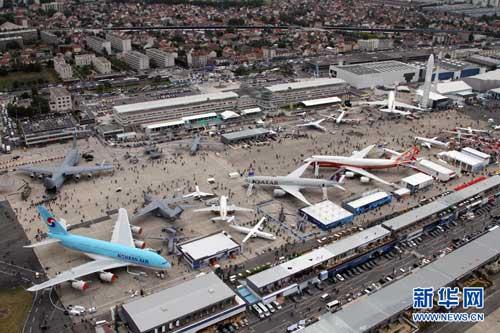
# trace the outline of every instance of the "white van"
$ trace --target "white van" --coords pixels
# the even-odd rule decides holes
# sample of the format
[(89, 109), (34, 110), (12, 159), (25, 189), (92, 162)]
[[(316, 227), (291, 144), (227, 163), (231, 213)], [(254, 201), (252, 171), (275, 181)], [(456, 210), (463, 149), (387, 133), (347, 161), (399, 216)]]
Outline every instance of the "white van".
[(267, 317), (271, 316), (270, 315), (269, 309), (262, 303), (261, 302), (257, 303), (257, 306), (263, 311), (265, 316)]
[(328, 311), (336, 311), (340, 309), (340, 302), (337, 300), (335, 300), (326, 304), (326, 307)]
[(324, 301), (328, 300), (330, 297), (331, 296), (327, 293), (326, 293), (321, 296), (321, 300)]
[(260, 319), (263, 319), (265, 317), (264, 313), (260, 308), (260, 307), (255, 304), (251, 306), (253, 307), (252, 308), (256, 313)]

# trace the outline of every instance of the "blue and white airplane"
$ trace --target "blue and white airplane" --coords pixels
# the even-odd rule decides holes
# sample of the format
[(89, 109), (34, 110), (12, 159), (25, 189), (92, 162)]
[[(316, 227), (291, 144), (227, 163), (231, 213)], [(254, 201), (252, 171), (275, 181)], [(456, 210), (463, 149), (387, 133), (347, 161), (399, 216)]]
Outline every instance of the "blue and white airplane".
[(130, 266), (139, 266), (161, 270), (165, 270), (171, 267), (170, 262), (155, 252), (136, 248), (134, 242), (127, 212), (123, 207), (119, 209), (118, 216), (110, 242), (69, 233), (66, 229), (65, 223), (56, 219), (45, 207), (41, 206), (37, 206), (41, 219), (48, 227), (48, 239), (25, 247), (31, 248), (55, 243), (59, 243), (64, 247), (81, 252), (93, 259), (93, 261), (73, 268), (63, 272), (43, 283), (33, 286), (27, 290), (32, 292), (51, 287), (70, 280), (72, 287), (79, 290), (84, 290), (88, 288), (88, 284), (84, 281), (76, 280), (80, 277), (95, 273), (99, 273), (99, 278), (103, 281), (108, 282), (112, 282), (117, 278), (114, 274), (106, 271), (115, 268)]

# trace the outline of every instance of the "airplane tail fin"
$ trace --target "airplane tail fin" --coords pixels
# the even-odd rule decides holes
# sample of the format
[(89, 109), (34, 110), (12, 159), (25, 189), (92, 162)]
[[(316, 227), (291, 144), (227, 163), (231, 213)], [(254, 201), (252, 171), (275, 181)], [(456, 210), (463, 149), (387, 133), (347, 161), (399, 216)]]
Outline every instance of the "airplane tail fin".
[(38, 205), (37, 209), (43, 222), (49, 227), (49, 233), (60, 234), (67, 234), (68, 232), (63, 224), (55, 218), (53, 214), (49, 211), (42, 205)]
[(419, 146), (415, 146), (410, 149), (411, 150), (406, 151), (396, 158), (396, 161), (399, 163), (408, 163), (416, 160), (416, 158), (418, 155), (420, 151), (418, 147)]
[(73, 137), (72, 144), (72, 148), (75, 149), (77, 148), (77, 134), (76, 130), (74, 131), (73, 132)]

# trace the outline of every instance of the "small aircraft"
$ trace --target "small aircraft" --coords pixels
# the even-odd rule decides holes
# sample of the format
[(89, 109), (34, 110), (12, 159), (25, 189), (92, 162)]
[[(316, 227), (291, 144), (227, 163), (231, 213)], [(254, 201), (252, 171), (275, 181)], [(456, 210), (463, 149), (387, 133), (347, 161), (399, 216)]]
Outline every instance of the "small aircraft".
[(404, 109), (416, 111), (422, 111), (422, 109), (418, 107), (404, 103), (396, 101), (395, 91), (390, 91), (387, 99), (382, 101), (368, 102), (361, 102), (361, 104), (372, 105), (382, 106), (383, 108), (379, 109), (379, 111), (390, 114), (393, 114), (405, 116), (411, 115), (411, 112), (407, 111), (400, 110), (401, 108)]
[(212, 212), (219, 213), (218, 217), (211, 218), (212, 221), (226, 221), (230, 223), (234, 220), (235, 216), (228, 216), (228, 213), (237, 211), (242, 212), (253, 212), (254, 210), (252, 209), (240, 207), (233, 205), (227, 205), (227, 196), (221, 196), (219, 205), (212, 205), (211, 207), (205, 208), (195, 209), (194, 212)]
[(248, 185), (247, 195), (251, 194), (254, 185), (272, 186), (277, 188), (273, 191), (275, 197), (284, 196), (287, 192), (307, 205), (312, 205), (303, 195), (300, 190), (304, 188), (319, 188), (323, 189), (325, 198), (326, 196), (326, 191), (328, 187), (336, 187), (342, 190), (346, 190), (340, 185), (343, 182), (344, 176), (339, 181), (310, 178), (301, 178), (301, 176), (310, 165), (310, 163), (306, 163), (286, 176), (250, 176), (245, 178), (245, 181)]
[(231, 224), (228, 226), (239, 232), (246, 234), (246, 236), (242, 241), (242, 243), (245, 243), (248, 239), (256, 237), (262, 238), (270, 240), (276, 240), (276, 236), (270, 233), (265, 232), (261, 231), (261, 226), (266, 219), (266, 217), (262, 217), (258, 223), (254, 226), (251, 228), (233, 224)]
[(18, 168), (18, 170), (25, 173), (29, 173), (32, 178), (38, 177), (40, 179), (44, 179), (44, 185), (47, 191), (55, 192), (59, 190), (62, 186), (67, 177), (72, 176), (76, 180), (80, 179), (81, 175), (85, 175), (90, 179), (95, 172), (113, 170), (113, 165), (104, 163), (94, 166), (75, 166), (78, 164), (80, 157), (79, 151), (77, 147), (76, 132), (73, 132), (73, 144), (71, 149), (69, 150), (61, 164), (57, 166), (48, 166), (44, 167), (32, 166), (22, 166)]
[(415, 137), (415, 142), (419, 143), (429, 149), (433, 146), (435, 146), (443, 148), (448, 148), (449, 144), (449, 142), (443, 142), (438, 140), (438, 137), (429, 138), (421, 137), (417, 137), (419, 136)]
[(345, 116), (347, 112), (346, 110), (342, 110), (338, 116), (332, 115), (326, 116), (327, 119), (335, 121), (336, 124), (347, 123), (358, 123), (362, 121), (362, 119), (358, 118), (355, 119), (351, 118), (352, 119), (345, 118)]
[(133, 238), (127, 212), (123, 207), (118, 210), (118, 217), (114, 227), (112, 236), (110, 241), (105, 241), (83, 236), (68, 233), (64, 220), (58, 220), (43, 206), (37, 206), (41, 219), (48, 227), (47, 239), (24, 247), (31, 248), (57, 243), (65, 247), (82, 253), (94, 260), (72, 268), (59, 274), (45, 282), (32, 286), (26, 290), (33, 292), (51, 287), (70, 280), (72, 288), (83, 291), (88, 288), (87, 282), (78, 279), (89, 274), (98, 273), (101, 280), (110, 283), (116, 280), (116, 276), (106, 270), (129, 266), (137, 266), (161, 270), (169, 269), (171, 265), (169, 261), (152, 250), (137, 248), (137, 243)]
[(484, 130), (476, 129), (469, 127), (464, 128), (462, 127), (457, 127), (456, 129), (457, 131), (461, 131), (466, 132), (466, 133), (471, 135), (477, 133), (489, 133), (489, 131), (488, 130)]
[(333, 167), (353, 172), (390, 186), (396, 186), (369, 172), (366, 170), (373, 169), (383, 169), (401, 166), (407, 166), (411, 164), (415, 161), (419, 151), (418, 147), (414, 147), (398, 156), (394, 156), (390, 159), (370, 158), (366, 158), (366, 155), (373, 149), (375, 145), (370, 145), (362, 150), (353, 152), (351, 156), (342, 156), (314, 155), (304, 161), (309, 162), (315, 166), (315, 174), (318, 175), (320, 167)]
[(204, 197), (214, 196), (214, 194), (206, 192), (201, 192), (198, 185), (195, 186), (195, 191), (191, 193), (184, 195), (183, 198), (189, 198), (200, 199)]
[(150, 213), (154, 213), (158, 216), (162, 217), (169, 220), (173, 220), (178, 219), (184, 210), (183, 206), (176, 203), (189, 200), (183, 197), (175, 198), (168, 198), (160, 199), (156, 198), (149, 194), (145, 193), (144, 196), (144, 200), (145, 206), (137, 211), (131, 219), (135, 221), (144, 216)]
[(295, 126), (297, 127), (305, 127), (312, 128), (326, 132), (327, 130), (324, 126), (320, 125), (325, 119), (326, 118), (323, 118), (315, 121), (311, 121), (303, 124), (299, 124)]

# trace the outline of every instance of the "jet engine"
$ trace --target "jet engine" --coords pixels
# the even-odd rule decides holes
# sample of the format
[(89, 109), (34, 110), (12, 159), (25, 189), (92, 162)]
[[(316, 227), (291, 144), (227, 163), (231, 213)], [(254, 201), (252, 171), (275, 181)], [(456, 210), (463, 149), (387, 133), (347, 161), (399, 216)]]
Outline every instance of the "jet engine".
[(276, 197), (282, 197), (286, 195), (286, 192), (284, 190), (278, 189), (274, 189), (273, 192), (273, 196)]
[(134, 240), (134, 244), (136, 248), (144, 249), (146, 245), (147, 244), (143, 241), (139, 240)]
[(89, 173), (86, 175), (88, 179), (91, 179), (92, 178), (92, 174), (90, 173)]
[(35, 173), (31, 173), (30, 176), (31, 178), (35, 178), (36, 176), (36, 174)]
[(108, 272), (100, 272), (99, 275), (99, 279), (102, 281), (112, 283), (117, 279), (116, 275), (112, 273)]
[(75, 180), (79, 180), (81, 177), (81, 175), (80, 174), (76, 174), (73, 176)]
[(131, 224), (130, 228), (132, 232), (132, 233), (137, 234), (141, 234), (142, 232), (142, 228), (137, 226), (132, 226)]
[(84, 281), (80, 280), (76, 280), (71, 282), (71, 286), (75, 289), (82, 291), (83, 291), (89, 288), (88, 284)]
[(36, 176), (40, 179), (43, 179), (44, 175), (43, 177), (43, 174), (39, 174)]

